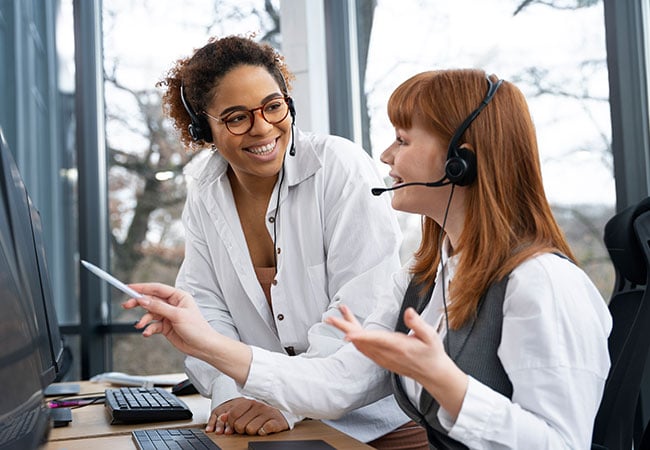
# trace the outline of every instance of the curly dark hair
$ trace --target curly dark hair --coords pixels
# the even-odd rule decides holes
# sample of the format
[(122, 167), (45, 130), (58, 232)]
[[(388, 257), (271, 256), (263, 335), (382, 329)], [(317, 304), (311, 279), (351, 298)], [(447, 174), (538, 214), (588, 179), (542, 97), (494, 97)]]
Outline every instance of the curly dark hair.
[(233, 35), (222, 38), (210, 38), (205, 46), (194, 51), (192, 56), (177, 60), (157, 86), (165, 89), (162, 98), (164, 112), (173, 122), (174, 128), (178, 130), (182, 143), (189, 148), (202, 148), (212, 141), (205, 137), (195, 142), (188, 131), (191, 119), (182, 102), (180, 90), (183, 85), (184, 96), (191, 108), (203, 122), (203, 126), (208, 127), (207, 122), (199, 113), (205, 109), (211, 100), (220, 81), (230, 70), (242, 65), (252, 65), (266, 68), (278, 83), (285, 95), (289, 95), (290, 83), (294, 76), (287, 68), (283, 56), (268, 44), (254, 41), (252, 36), (237, 36)]

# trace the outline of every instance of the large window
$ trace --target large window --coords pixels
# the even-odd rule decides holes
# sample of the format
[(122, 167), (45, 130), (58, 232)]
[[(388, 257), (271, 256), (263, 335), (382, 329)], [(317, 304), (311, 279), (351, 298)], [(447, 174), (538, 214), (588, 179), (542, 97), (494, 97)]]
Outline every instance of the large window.
[[(481, 67), (517, 84), (526, 93), (537, 128), (547, 192), (554, 209), (580, 260), (607, 299), (613, 283), (613, 275), (602, 241), (602, 226), (615, 209), (615, 191), (612, 165), (603, 7), (602, 2), (545, 2), (486, 0), (481, 2), (462, 0), (453, 2), (391, 1), (377, 1), (372, 28), (365, 80), (370, 126), (370, 150), (376, 159), (394, 137), (384, 109), (389, 95), (398, 84), (417, 72), (438, 68), (461, 67)], [(172, 284), (183, 255), (183, 237), (179, 219), (185, 193), (182, 168), (195, 156), (183, 149), (162, 116), (159, 91), (154, 86), (174, 60), (204, 44), (208, 36), (257, 31), (260, 36), (277, 28), (278, 3), (265, 10), (265, 2), (198, 2), (192, 3), (132, 1), (112, 2), (104, 4), (103, 17), (107, 147), (109, 159), (109, 214), (111, 233), (111, 261), (113, 273), (127, 280), (157, 280)], [(161, 339), (145, 341), (133, 334), (115, 334), (113, 340), (114, 370), (142, 372), (181, 369), (182, 356)], [(414, 216), (400, 215), (407, 238), (402, 252), (405, 260), (419, 242), (419, 219)], [(122, 295), (114, 290), (111, 311), (112, 323), (132, 322), (136, 315), (118, 308)], [(269, 39), (280, 47), (276, 36)], [(142, 33), (142, 24), (149, 24)]]
[[(612, 160), (603, 2), (497, 0), (440, 2), (379, 0), (377, 4), (370, 43), (366, 79), (371, 126), (372, 151), (376, 158), (395, 137), (385, 111), (388, 96), (399, 83), (421, 71), (445, 68), (478, 67), (516, 84), (526, 95), (537, 130), (547, 195), (562, 226), (580, 262), (595, 281), (604, 297), (608, 298), (613, 286), (613, 272), (602, 242), (603, 225), (614, 212), (616, 197)], [(419, 219), (411, 215), (402, 217), (407, 239), (403, 254), (405, 258), (419, 242)]]
[[(111, 270), (126, 281), (158, 280), (172, 284), (183, 254), (183, 235), (179, 220), (185, 192), (182, 168), (194, 156), (180, 147), (168, 123), (161, 118), (160, 93), (155, 86), (175, 59), (185, 56), (212, 36), (255, 32), (281, 49), (279, 6), (296, 6), (295, 0), (197, 0), (180, 2), (172, 0), (104, 0), (97, 29), (93, 30), (84, 16), (77, 16), (77, 27), (101, 34), (103, 97), (96, 108), (81, 108), (74, 81), (84, 80), (88, 67), (76, 60), (75, 43), (83, 45), (90, 36), (74, 34), (73, 14), (83, 7), (103, 4), (98, 0), (59, 0), (55, 2), (21, 2), (16, 0), (0, 3), (0, 79), (10, 86), (0, 109), (0, 125), (9, 130), (9, 139), (44, 214), (44, 223), (52, 236), (48, 244), (58, 311), (78, 363), (93, 356), (89, 346), (84, 350), (88, 330), (106, 340), (108, 357), (87, 365), (82, 377), (103, 369), (145, 373), (182, 370), (182, 357), (162, 339), (144, 340), (131, 331), (135, 315), (125, 314), (118, 306), (123, 297), (118, 291), (90, 306), (101, 313), (100, 323), (87, 325), (83, 308), (96, 301), (93, 293), (81, 298), (75, 295), (79, 283), (77, 228), (88, 212), (78, 198), (89, 193), (77, 186), (75, 136), (79, 137), (80, 121), (103, 121), (104, 112), (108, 193), (108, 225), (109, 245)], [(416, 0), (355, 0), (361, 7), (350, 21), (364, 31), (357, 36), (359, 62), (363, 74), (369, 121), (363, 140), (383, 173), (387, 172), (377, 157), (395, 136), (384, 112), (388, 96), (399, 83), (419, 71), (452, 67), (481, 67), (517, 84), (527, 96), (537, 128), (548, 197), (583, 266), (608, 298), (614, 276), (602, 243), (602, 227), (617, 203), (613, 172), (611, 124), (626, 114), (637, 115), (637, 104), (630, 102), (610, 121), (604, 0), (458, 0), (451, 2)], [(53, 29), (57, 12), (58, 67), (42, 63), (56, 58), (30, 54), (32, 27), (46, 37), (34, 40), (34, 45), (53, 42), (46, 29)], [(58, 73), (46, 83), (58, 96), (59, 108), (43, 114), (42, 100), (54, 98), (44, 90), (25, 88), (28, 71), (38, 72), (33, 81), (45, 80), (43, 73)], [(419, 242), (419, 219), (414, 216), (399, 216), (408, 237), (402, 252), (405, 260)], [(617, 165), (618, 185), (625, 176), (648, 186), (647, 171), (634, 172), (635, 164)], [(335, 15), (326, 15), (328, 33), (340, 35), (351, 31)], [(648, 147), (625, 145), (624, 151), (638, 156), (638, 161), (648, 161)], [(648, 58), (649, 38), (645, 30), (645, 48), (633, 48), (629, 55)], [(607, 31), (629, 39), (628, 27), (619, 26)], [(650, 0), (635, 0), (632, 5), (644, 4), (645, 24), (650, 10)], [(642, 96), (647, 109), (647, 92), (632, 86), (632, 95)], [(337, 3), (324, 0), (325, 7), (353, 5), (354, 1)], [(328, 62), (342, 55), (329, 49)], [(43, 154), (46, 143), (58, 154)], [(369, 46), (360, 38), (371, 30)], [(39, 127), (27, 111), (36, 111)], [(57, 4), (57, 8), (39, 8), (43, 4)], [(38, 186), (55, 186), (51, 192)], [(94, 152), (93, 146), (77, 151)], [(49, 180), (55, 172), (59, 181)], [(23, 13), (14, 13), (19, 4)], [(626, 65), (618, 73), (625, 76)]]

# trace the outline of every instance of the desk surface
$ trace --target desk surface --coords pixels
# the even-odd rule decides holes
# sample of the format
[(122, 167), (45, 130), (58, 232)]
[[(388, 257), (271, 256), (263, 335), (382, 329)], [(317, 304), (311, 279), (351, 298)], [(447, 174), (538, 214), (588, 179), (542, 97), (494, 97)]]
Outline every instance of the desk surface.
[[(372, 447), (351, 438), (319, 421), (313, 420), (307, 420), (299, 423), (291, 430), (263, 437), (257, 436), (235, 435), (221, 435), (209, 434), (210, 439), (220, 446), (222, 450), (247, 450), (248, 442), (254, 440), (280, 440), (321, 439), (338, 449), (353, 450), (371, 449)], [(110, 450), (135, 449), (136, 447), (129, 433), (109, 436), (52, 441), (47, 443), (42, 450)]]
[[(104, 404), (88, 405), (72, 410), (73, 420), (67, 427), (52, 428), (48, 441), (42, 450), (67, 450), (88, 449), (97, 450), (136, 449), (131, 437), (131, 431), (146, 428), (203, 428), (207, 422), (210, 409), (210, 401), (198, 395), (181, 396), (193, 412), (193, 418), (189, 420), (121, 425), (111, 425)], [(224, 450), (245, 450), (250, 440), (280, 440), (321, 439), (338, 449), (369, 449), (372, 448), (338, 431), (319, 421), (306, 420), (297, 424), (292, 430), (267, 436), (225, 435), (209, 434), (210, 438)], [(80, 396), (100, 392), (111, 385), (84, 381), (79, 383), (81, 387)], [(179, 373), (179, 382), (184, 376)]]

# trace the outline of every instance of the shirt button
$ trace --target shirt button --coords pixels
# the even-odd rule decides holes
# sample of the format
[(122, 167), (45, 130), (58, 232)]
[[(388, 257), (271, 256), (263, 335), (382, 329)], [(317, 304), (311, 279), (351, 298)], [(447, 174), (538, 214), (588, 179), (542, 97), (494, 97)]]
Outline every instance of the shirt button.
[(278, 314), (277, 317), (278, 320), (282, 321), (284, 319), (284, 315), (282, 314)]
[(274, 279), (272, 282), (273, 285), (277, 285), (278, 283), (277, 279)]
[(281, 252), (281, 248), (277, 248), (277, 254), (280, 254)]
[(269, 217), (268, 221), (271, 223), (274, 223), (275, 222), (275, 218), (273, 217)]

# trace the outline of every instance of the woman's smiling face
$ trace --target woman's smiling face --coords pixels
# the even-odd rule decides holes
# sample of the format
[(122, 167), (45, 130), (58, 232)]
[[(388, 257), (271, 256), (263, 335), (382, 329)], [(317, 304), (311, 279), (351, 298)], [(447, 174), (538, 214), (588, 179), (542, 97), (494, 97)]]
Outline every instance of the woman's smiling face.
[[(291, 134), (291, 115), (275, 125), (265, 121), (259, 109), (254, 114), (253, 126), (248, 132), (241, 135), (233, 135), (223, 123), (208, 118), (217, 149), (228, 162), (235, 175), (241, 179), (255, 177), (261, 178), (276, 177), (280, 170)], [(235, 110), (250, 110), (259, 107), (272, 98), (283, 98), (284, 94), (274, 77), (262, 66), (242, 65), (231, 70), (218, 82), (213, 99), (209, 104), (205, 112), (214, 117), (221, 118), (225, 113)]]
[[(444, 169), (446, 158), (446, 146), (441, 139), (426, 129), (414, 123), (410, 129), (395, 128), (396, 139), (381, 155), (381, 161), (391, 166), (389, 175), (393, 178), (394, 185), (412, 182), (430, 182), (440, 180), (444, 175)], [(443, 187), (411, 186), (395, 190), (392, 199), (393, 208), (401, 211), (431, 216), (433, 207), (440, 201), (447, 198), (449, 193), (449, 186)]]

